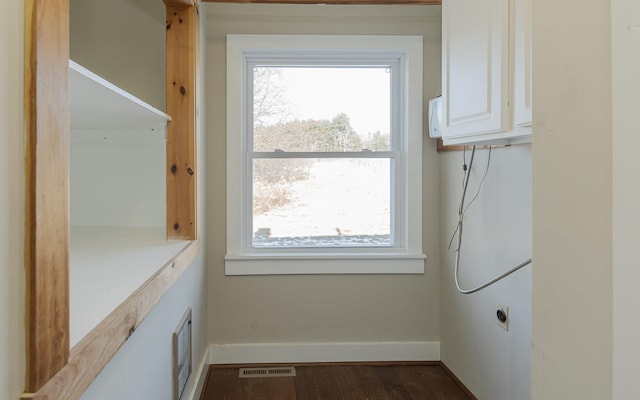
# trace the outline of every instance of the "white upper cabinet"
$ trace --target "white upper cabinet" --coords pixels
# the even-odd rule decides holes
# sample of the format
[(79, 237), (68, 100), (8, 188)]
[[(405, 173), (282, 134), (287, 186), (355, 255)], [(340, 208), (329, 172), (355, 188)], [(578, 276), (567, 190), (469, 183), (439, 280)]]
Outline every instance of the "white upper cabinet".
[(530, 0), (443, 0), (442, 45), (443, 60), (442, 75), (443, 111), (443, 127), (442, 134), (445, 144), (460, 144), (484, 142), (507, 143), (511, 141), (527, 141), (530, 135), (531, 117), (531, 57)]
[(514, 0), (515, 4), (514, 16), (515, 26), (515, 43), (514, 102), (514, 124), (516, 129), (526, 127), (530, 127), (532, 123), (532, 71), (531, 56), (532, 52), (531, 39), (531, 30), (532, 26), (531, 19), (531, 4), (532, 0)]
[(446, 137), (462, 136), (472, 134), (504, 131), (508, 122), (508, 37), (509, 32), (508, 17), (508, 0), (444, 0), (443, 5), (443, 74), (445, 133)]

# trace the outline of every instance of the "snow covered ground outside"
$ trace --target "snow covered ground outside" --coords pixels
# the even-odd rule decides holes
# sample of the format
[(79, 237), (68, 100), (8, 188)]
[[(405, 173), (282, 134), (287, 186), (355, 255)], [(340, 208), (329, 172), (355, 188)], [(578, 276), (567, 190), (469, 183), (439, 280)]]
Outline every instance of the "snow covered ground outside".
[(254, 246), (319, 247), (344, 246), (381, 246), (390, 245), (390, 168), (388, 159), (319, 159), (312, 164), (308, 179), (292, 183), (293, 198), (290, 204), (270, 210), (267, 214), (253, 216)]

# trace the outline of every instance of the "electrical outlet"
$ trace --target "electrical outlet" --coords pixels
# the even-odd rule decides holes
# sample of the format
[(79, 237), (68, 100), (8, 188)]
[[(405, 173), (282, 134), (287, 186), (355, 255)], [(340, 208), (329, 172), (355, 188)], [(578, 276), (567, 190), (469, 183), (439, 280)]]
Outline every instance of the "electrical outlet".
[(497, 325), (504, 329), (506, 331), (508, 331), (509, 327), (509, 307), (499, 304), (496, 313), (497, 321)]

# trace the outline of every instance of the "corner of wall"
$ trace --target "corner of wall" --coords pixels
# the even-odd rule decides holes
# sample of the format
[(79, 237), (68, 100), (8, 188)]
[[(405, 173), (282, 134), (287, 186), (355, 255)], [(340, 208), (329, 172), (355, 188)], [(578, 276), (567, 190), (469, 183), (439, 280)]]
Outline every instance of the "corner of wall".
[(3, 328), (0, 333), (0, 399), (18, 399), (23, 392), (25, 375), (25, 279), (23, 249), (24, 232), (25, 184), (24, 153), (24, 44), (24, 0), (15, 0), (4, 5), (0, 18), (0, 54), (3, 60), (0, 64), (0, 128), (0, 221), (4, 221), (0, 225), (0, 324)]
[[(464, 295), (457, 292), (453, 276), (455, 255), (446, 248), (457, 224), (457, 208), (461, 197), (462, 152), (440, 153), (441, 217), (441, 251), (442, 262), (441, 293), (441, 327), (442, 361), (479, 399), (505, 400), (528, 399), (530, 395), (531, 284), (531, 266), (526, 268), (476, 294)], [(518, 145), (505, 148), (493, 149), (489, 171), (478, 197), (466, 214), (460, 270), (460, 279), (463, 286), (472, 287), (490, 280), (531, 256), (531, 145)], [(488, 159), (488, 150), (477, 150), (475, 164), (478, 168), (472, 176), (471, 187), (471, 199), (474, 195)], [(506, 331), (497, 325), (496, 311), (499, 305), (509, 306), (510, 329)]]

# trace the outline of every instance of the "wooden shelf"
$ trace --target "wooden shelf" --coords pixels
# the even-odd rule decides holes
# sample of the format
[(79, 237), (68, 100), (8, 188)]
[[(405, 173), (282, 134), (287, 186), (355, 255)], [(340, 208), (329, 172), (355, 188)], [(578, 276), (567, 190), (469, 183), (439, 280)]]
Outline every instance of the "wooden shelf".
[(123, 90), (69, 59), (69, 87), (70, 109), (70, 126), (72, 130), (84, 129), (91, 130), (165, 130), (167, 122), (171, 120), (170, 116), (146, 103), (133, 95)]
[(192, 242), (183, 240), (167, 241), (164, 228), (105, 227), (71, 227), (70, 278), (70, 347), (74, 346), (141, 286), (154, 277), (163, 266)]

